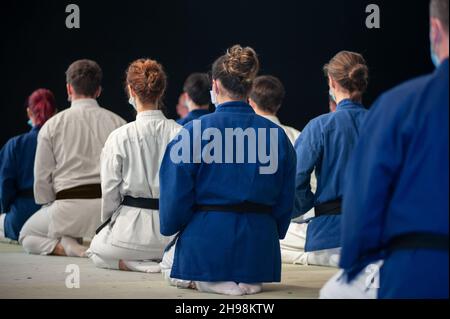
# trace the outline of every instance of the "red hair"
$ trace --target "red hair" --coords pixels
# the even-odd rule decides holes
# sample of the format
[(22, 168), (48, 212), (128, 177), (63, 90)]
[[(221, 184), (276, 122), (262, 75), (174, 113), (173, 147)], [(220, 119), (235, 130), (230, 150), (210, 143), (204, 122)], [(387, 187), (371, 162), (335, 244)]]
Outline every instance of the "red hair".
[(55, 114), (56, 110), (56, 102), (55, 98), (53, 94), (50, 90), (46, 89), (38, 89), (31, 94), (28, 99), (28, 107), (34, 117), (35, 125), (41, 127), (45, 124), (45, 122), (49, 119)]

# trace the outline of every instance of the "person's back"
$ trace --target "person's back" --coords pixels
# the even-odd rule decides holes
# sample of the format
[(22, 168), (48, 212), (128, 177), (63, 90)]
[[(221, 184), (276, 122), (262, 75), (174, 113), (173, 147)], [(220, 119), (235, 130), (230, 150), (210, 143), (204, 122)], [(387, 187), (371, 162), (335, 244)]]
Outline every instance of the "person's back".
[[(344, 185), (346, 168), (358, 139), (361, 127), (367, 111), (360, 102), (367, 86), (368, 80), (368, 70), (364, 58), (359, 54), (342, 50), (323, 68), (329, 80), (330, 90), (338, 102), (336, 112), (326, 114), (312, 120), (303, 130), (295, 145), (297, 153), (296, 206), (296, 215), (304, 215), (314, 207), (315, 217), (309, 220), (306, 237), (305, 251), (308, 252), (308, 263), (320, 265), (337, 266), (339, 261), (341, 231), (340, 227), (341, 217), (341, 203), (344, 192)], [(310, 177), (314, 169), (317, 180), (317, 188), (314, 195), (311, 190)]]
[(0, 152), (0, 194), (2, 211), (5, 215), (0, 217), (0, 229), (5, 230), (0, 232), (0, 237), (4, 236), (10, 239), (17, 240), (21, 229), (24, 224), (41, 206), (35, 203), (33, 193), (33, 184), (34, 182), (33, 173), (38, 134), (41, 127), (56, 111), (56, 103), (52, 92), (45, 89), (38, 89), (31, 94), (27, 102), (27, 111), (30, 119), (28, 123), (32, 128), (29, 132), (13, 138), (7, 142)]
[[(384, 94), (373, 107), (368, 118), (366, 130), (355, 152), (359, 161), (367, 161), (368, 170), (355, 167), (355, 162), (350, 168), (352, 172), (345, 192), (349, 194), (344, 204), (343, 227), (343, 245), (341, 267), (350, 271), (359, 262), (358, 269), (373, 261), (386, 258), (381, 269), (379, 298), (448, 297), (448, 249), (449, 213), (448, 195), (449, 191), (448, 170), (449, 156), (448, 147), (449, 143), (448, 134), (441, 133), (448, 131), (449, 81), (448, 58), (433, 75), (420, 78), (404, 84)], [(404, 248), (391, 248), (386, 257), (382, 252), (397, 241), (415, 241), (414, 237), (409, 239), (412, 234), (425, 234), (415, 250)], [(361, 198), (356, 198), (352, 193), (360, 184), (370, 183), (371, 191), (379, 194), (376, 198), (362, 194)], [(427, 236), (447, 238), (447, 249), (427, 248), (427, 241), (434, 242)], [(373, 215), (373, 221), (369, 222), (359, 216), (359, 208), (363, 205), (370, 208)], [(363, 259), (365, 252), (375, 253), (367, 255), (368, 259)], [(371, 233), (360, 233), (370, 227)], [(382, 173), (378, 165), (384, 165)], [(361, 182), (355, 182), (356, 174)]]
[[(235, 46), (213, 64), (214, 102), (217, 106), (216, 112), (186, 125), (177, 138), (169, 144), (161, 166), (160, 178), (161, 186), (161, 232), (165, 235), (172, 235), (180, 231), (178, 241), (165, 255), (175, 254), (170, 279), (177, 279), (174, 284), (194, 282), (198, 290), (232, 295), (253, 294), (261, 291), (263, 282), (279, 282), (281, 278), (281, 261), (279, 240), (285, 236), (292, 215), (295, 171), (295, 155), (292, 145), (283, 130), (277, 125), (257, 115), (246, 102), (254, 78), (259, 67), (255, 52), (250, 48)], [(171, 267), (170, 263), (166, 263), (164, 257), (162, 265)]]
[(46, 123), (42, 128), (39, 134), (34, 169), (34, 194), (36, 203), (44, 205), (24, 226), (19, 237), (19, 241), (26, 251), (33, 254), (83, 256), (86, 248), (78, 243), (77, 239), (93, 236), (96, 228), (100, 223), (101, 192), (100, 179), (100, 153), (107, 138), (111, 132), (126, 123), (120, 117), (100, 107), (96, 100), (101, 94), (102, 71), (96, 62), (89, 60), (79, 60), (71, 64), (66, 73), (68, 99), (72, 102), (70, 108), (60, 113)]
[(167, 119), (160, 110), (161, 102), (166, 86), (166, 75), (162, 67), (158, 62), (148, 59), (140, 59), (131, 63), (127, 71), (127, 88), (130, 98), (130, 103), (138, 113), (135, 121), (115, 130), (109, 137), (103, 149), (101, 157), (102, 212), (102, 226), (98, 229), (87, 254), (97, 267), (146, 272), (157, 272), (161, 270), (155, 260), (160, 261), (165, 248), (172, 238), (160, 235), (159, 205), (158, 201), (160, 196), (159, 169), (166, 147), (181, 128), (175, 121)]
[[(98, 184), (100, 181), (100, 152), (110, 133), (124, 124), (124, 120), (113, 113), (99, 106), (95, 99), (81, 99), (73, 102), (70, 108), (59, 113), (42, 127), (39, 138), (48, 141), (52, 146), (52, 155), (56, 164), (55, 169), (52, 174), (54, 191), (58, 192), (62, 190), (67, 189), (86, 184)], [(36, 197), (38, 201), (46, 202), (45, 198)], [(36, 184), (37, 192), (38, 197), (40, 184)]]
[(372, 288), (359, 284), (366, 279), (368, 268), (379, 269), (379, 281), (370, 297), (387, 298), (449, 298), (449, 259), (448, 255), (449, 211), (448, 195), (449, 191), (449, 141), (448, 137), (449, 121), (449, 75), (448, 0), (431, 0), (431, 49), (433, 60), (438, 68), (433, 74), (415, 79), (399, 86), (382, 95), (372, 107), (369, 113), (348, 170), (343, 207), (342, 230), (342, 256), (340, 265), (344, 272), (340, 277), (331, 279), (320, 292), (322, 296), (328, 298), (340, 298), (343, 292), (360, 295)]

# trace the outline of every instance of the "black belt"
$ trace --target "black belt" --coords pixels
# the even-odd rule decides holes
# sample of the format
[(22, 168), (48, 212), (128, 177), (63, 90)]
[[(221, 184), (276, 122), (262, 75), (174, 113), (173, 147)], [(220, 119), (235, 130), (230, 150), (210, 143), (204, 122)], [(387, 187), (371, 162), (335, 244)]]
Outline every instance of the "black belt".
[(251, 213), (272, 214), (272, 207), (267, 205), (249, 202), (248, 201), (239, 204), (227, 205), (197, 205), (195, 209), (197, 211), (209, 212), (211, 211), (224, 212), (247, 213)]
[(342, 201), (343, 200), (339, 199), (337, 200), (331, 201), (315, 206), (314, 210), (315, 212), (315, 217), (325, 216), (330, 215), (337, 215), (341, 214), (342, 210)]
[[(129, 196), (125, 196), (121, 204), (122, 206), (126, 206), (144, 209), (159, 210), (159, 199), (145, 198), (136, 198)], [(95, 233), (98, 234), (105, 227), (111, 222), (112, 217), (110, 217), (97, 229)]]
[(127, 206), (138, 208), (154, 210), (159, 210), (159, 199), (147, 198), (136, 198), (129, 196), (125, 196), (122, 202), (122, 205)]
[(17, 197), (28, 198), (34, 198), (34, 192), (32, 188), (28, 189), (26, 189), (18, 191), (17, 193)]
[(392, 239), (387, 246), (387, 251), (391, 252), (399, 250), (420, 249), (437, 250), (445, 251), (449, 252), (449, 236), (445, 235), (426, 233), (411, 233), (409, 234), (401, 235)]
[(101, 198), (102, 196), (101, 185), (99, 184), (92, 184), (90, 185), (84, 185), (61, 191), (56, 194), (56, 200), (79, 199), (94, 199)]

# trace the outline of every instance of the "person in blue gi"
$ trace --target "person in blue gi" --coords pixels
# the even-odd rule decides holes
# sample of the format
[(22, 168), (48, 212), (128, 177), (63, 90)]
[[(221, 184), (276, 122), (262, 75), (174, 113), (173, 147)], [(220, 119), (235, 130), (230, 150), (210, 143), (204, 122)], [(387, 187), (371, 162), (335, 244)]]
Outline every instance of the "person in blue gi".
[(208, 75), (204, 73), (193, 73), (185, 80), (184, 86), (185, 102), (189, 110), (189, 112), (186, 117), (178, 120), (177, 123), (183, 126), (192, 121), (210, 113), (209, 111), (210, 99), (210, 80)]
[[(325, 74), (329, 79), (330, 94), (337, 103), (336, 112), (323, 115), (312, 120), (305, 128), (295, 144), (297, 159), (295, 217), (306, 214), (313, 207), (315, 212), (314, 217), (308, 220), (305, 248), (306, 258), (305, 264), (328, 266), (338, 266), (341, 242), (340, 216), (344, 182), (345, 170), (358, 138), (360, 129), (367, 112), (361, 103), (363, 94), (366, 90), (368, 83), (368, 68), (364, 59), (360, 54), (347, 51), (343, 51), (334, 56), (324, 68)], [(317, 189), (314, 194), (311, 190), (311, 173), (315, 170), (317, 179)]]
[[(263, 282), (279, 282), (281, 278), (281, 257), (279, 239), (284, 238), (291, 219), (294, 201), (296, 156), (292, 145), (282, 128), (271, 121), (257, 115), (246, 101), (259, 68), (259, 62), (254, 49), (237, 45), (231, 48), (214, 63), (212, 70), (213, 85), (212, 100), (217, 107), (216, 112), (186, 125), (178, 136), (168, 146), (160, 170), (160, 227), (162, 235), (169, 236), (179, 233), (177, 241), (164, 256), (160, 267), (172, 284), (182, 287), (194, 287), (203, 292), (233, 295), (253, 294), (261, 291)], [(180, 161), (177, 157), (179, 153), (185, 158)], [(181, 143), (186, 138), (188, 143)], [(180, 149), (186, 145), (188, 149)]]
[(344, 298), (362, 295), (361, 277), (366, 279), (370, 273), (362, 269), (377, 260), (383, 260), (379, 273), (379, 288), (374, 298), (449, 298), (449, 258), (448, 254), (449, 212), (449, 134), (449, 0), (431, 0), (431, 43), (432, 59), (437, 68), (434, 73), (407, 82), (382, 95), (371, 109), (349, 168), (343, 206), (342, 227), (342, 252), (340, 265), (343, 271), (326, 284), (321, 294), (325, 298)]
[(34, 162), (37, 144), (37, 136), (39, 131), (42, 126), (56, 111), (56, 102), (53, 93), (46, 89), (38, 89), (29, 96), (27, 103), (28, 124), (32, 127), (29, 132), (13, 138), (8, 141), (3, 147), (0, 152), (0, 198), (1, 204), (0, 227), (0, 239), (8, 239), (17, 241), (21, 229), (24, 224), (32, 214), (34, 214), (41, 207), (35, 203), (33, 192), (33, 185), (34, 181), (33, 174)]

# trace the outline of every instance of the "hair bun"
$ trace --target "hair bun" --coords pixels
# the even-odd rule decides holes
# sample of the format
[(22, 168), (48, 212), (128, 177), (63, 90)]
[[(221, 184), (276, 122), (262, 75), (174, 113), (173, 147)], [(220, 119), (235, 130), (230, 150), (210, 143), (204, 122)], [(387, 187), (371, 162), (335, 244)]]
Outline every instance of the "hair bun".
[(158, 103), (163, 95), (165, 91), (167, 83), (167, 77), (161, 64), (154, 60), (150, 59), (140, 59), (132, 62), (127, 71), (127, 84), (135, 91), (142, 103)]
[(248, 47), (243, 48), (239, 45), (235, 45), (229, 49), (228, 48), (224, 61), (224, 68), (228, 74), (232, 76), (236, 76), (240, 77), (243, 81), (247, 81), (251, 82), (256, 76), (258, 72), (259, 68), (259, 63), (256, 52), (252, 48)]
[(351, 69), (348, 76), (351, 82), (354, 89), (360, 91), (364, 91), (367, 87), (368, 83), (369, 71), (367, 66), (363, 64), (355, 64)]
[(165, 79), (162, 79), (166, 76), (162, 74), (164, 73), (160, 64), (153, 60), (148, 59), (144, 61), (143, 65), (143, 69), (145, 77), (146, 87), (147, 87), (149, 91), (156, 92), (161, 91), (163, 85), (164, 87), (165, 85)]

